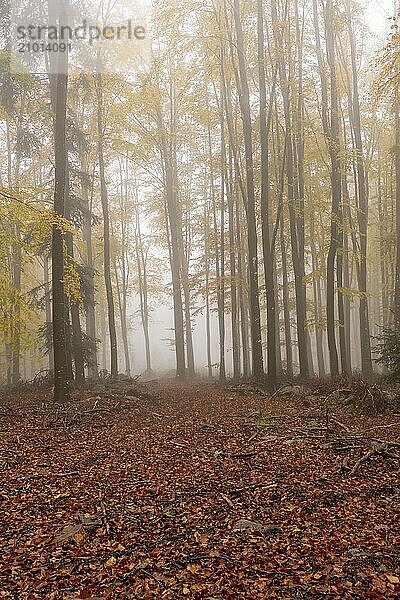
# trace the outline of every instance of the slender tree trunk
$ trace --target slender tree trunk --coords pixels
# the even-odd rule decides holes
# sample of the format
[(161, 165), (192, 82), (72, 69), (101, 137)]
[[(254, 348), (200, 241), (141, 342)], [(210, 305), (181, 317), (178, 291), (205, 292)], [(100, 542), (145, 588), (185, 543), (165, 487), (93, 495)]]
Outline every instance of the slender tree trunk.
[[(18, 301), (14, 307), (13, 316), (13, 326), (14, 330), (12, 352), (12, 385), (17, 385), (20, 380), (20, 362), (21, 346), (20, 323), (20, 309)], [(20, 293), (21, 289), (21, 274), (22, 262), (21, 249), (19, 243), (13, 246), (13, 284), (17, 293)], [(17, 237), (19, 234), (18, 229), (16, 233)]]
[(240, 106), (242, 115), (245, 153), (247, 198), (245, 203), (248, 228), (248, 250), (249, 284), (250, 318), (252, 353), (252, 374), (255, 379), (261, 382), (264, 378), (264, 374), (261, 329), (259, 300), (258, 271), (257, 228), (256, 222), (253, 156), (252, 128), (250, 106), (250, 96), (246, 70), (246, 62), (244, 50), (244, 43), (239, 4), (239, 0), (233, 0), (233, 8), (236, 36), (241, 89), (239, 91)]
[(108, 340), (106, 318), (106, 309), (102, 301), (99, 306), (100, 310), (100, 321), (101, 331), (102, 353), (102, 369), (105, 374), (108, 371), (109, 359)]
[[(343, 241), (342, 245), (343, 249), (343, 285), (346, 291), (351, 288), (350, 261), (349, 234), (348, 236), (350, 205), (349, 193), (347, 183), (347, 175), (344, 171), (342, 175), (343, 221), (343, 232), (342, 230)], [(344, 323), (345, 341), (347, 357), (347, 370), (349, 377), (352, 373), (351, 331), (351, 322), (350, 313), (351, 311), (350, 298), (348, 294), (342, 294), (344, 305)]]
[(145, 345), (146, 367), (146, 375), (151, 375), (153, 371), (152, 370), (149, 320), (150, 320), (148, 297), (147, 261), (147, 255), (144, 250), (141, 232), (139, 214), (139, 208), (136, 203), (136, 218), (135, 241), (135, 247), (137, 267), (141, 318)]
[[(341, 229), (338, 233), (338, 250), (336, 260), (337, 283), (338, 291), (338, 313), (339, 335), (339, 342), (341, 366), (341, 373), (347, 376), (349, 375), (347, 351), (346, 339), (345, 320), (344, 298), (342, 293), (343, 285), (343, 232)], [(340, 209), (339, 217), (339, 221), (342, 222), (342, 215)]]
[(184, 299), (185, 329), (186, 334), (187, 366), (187, 373), (189, 377), (193, 377), (195, 374), (195, 370), (194, 351), (192, 329), (191, 309), (190, 292), (190, 287), (187, 258), (183, 249), (182, 250), (182, 284)]
[[(72, 353), (75, 371), (75, 376), (74, 378), (77, 383), (81, 383), (85, 380), (82, 337), (82, 333), (80, 319), (79, 306), (73, 299), (69, 300), (67, 298), (66, 303), (67, 311), (69, 311), (71, 316), (71, 335), (67, 334), (67, 340), (70, 339), (71, 349), (69, 353), (67, 344), (67, 356)], [(65, 215), (69, 221), (71, 216), (69, 185), (69, 161), (67, 154), (66, 161), (66, 184)], [(67, 254), (73, 262), (74, 259), (74, 250), (72, 233), (68, 232), (65, 236), (66, 248)], [(67, 320), (67, 324), (69, 321), (69, 313)], [(72, 360), (71, 367), (67, 368), (72, 370)]]
[(119, 312), (121, 331), (121, 335), (123, 347), (124, 354), (125, 370), (125, 374), (130, 378), (130, 362), (128, 338), (127, 317), (127, 312), (126, 314), (127, 306), (126, 293), (122, 282), (120, 282), (117, 265), (114, 260), (114, 272), (117, 295), (118, 306)]
[(396, 184), (395, 188), (396, 210), (396, 260), (395, 283), (394, 314), (397, 327), (400, 327), (400, 95), (398, 90), (396, 90), (395, 107), (395, 146), (396, 150), (395, 155), (395, 180)]
[(179, 220), (177, 189), (177, 176), (166, 136), (166, 132), (160, 107), (157, 107), (157, 113), (158, 129), (160, 141), (160, 149), (163, 169), (164, 183), (164, 191), (167, 222), (167, 230), (169, 230), (169, 245), (172, 279), (174, 314), (175, 347), (176, 359), (176, 374), (178, 378), (183, 379), (186, 375), (183, 308), (181, 284), (181, 254), (182, 244), (180, 240), (181, 230), (181, 224)]
[(280, 239), (281, 243), (282, 271), (283, 304), (285, 337), (286, 361), (286, 370), (288, 378), (293, 378), (293, 354), (292, 350), (291, 327), (289, 300), (288, 275), (287, 267), (286, 248), (285, 240), (284, 223), (282, 218), (281, 223)]
[(204, 221), (204, 246), (205, 268), (205, 307), (206, 313), (205, 317), (206, 337), (207, 367), (208, 378), (212, 378), (212, 366), (211, 343), (210, 309), (210, 271), (209, 248), (209, 210), (207, 196), (207, 180), (205, 175), (204, 198), (204, 211), (203, 215)]
[(116, 263), (115, 268), (115, 275), (118, 288), (118, 295), (120, 315), (121, 330), (121, 334), (123, 345), (125, 369), (125, 373), (129, 378), (131, 375), (130, 354), (128, 336), (128, 316), (127, 312), (128, 298), (128, 289), (130, 272), (129, 263), (129, 258), (127, 254), (128, 235), (127, 234), (127, 221), (126, 208), (128, 200), (128, 178), (129, 170), (127, 157), (125, 160), (126, 164), (125, 183), (123, 177), (123, 168), (120, 162), (120, 181), (121, 189), (119, 197), (119, 206), (121, 230), (121, 250), (119, 263), (120, 267), (120, 282)]
[[(317, 358), (318, 370), (319, 377), (322, 378), (325, 376), (325, 363), (322, 333), (322, 296), (319, 275), (313, 276), (314, 317), (315, 323), (315, 334)], [(319, 265), (315, 241), (315, 235), (314, 218), (311, 219), (311, 229), (310, 233), (311, 237), (311, 243), (310, 243), (312, 258), (312, 268), (314, 273), (318, 274), (319, 270)]]
[(265, 67), (264, 17), (263, 0), (257, 0), (258, 47), (258, 69), (260, 96), (260, 135), (261, 157), (261, 213), (264, 271), (267, 313), (267, 372), (269, 384), (274, 387), (276, 383), (277, 372), (276, 347), (276, 312), (274, 282), (274, 269), (270, 236), (270, 195), (269, 172), (268, 140), (269, 134), (267, 123), (267, 101)]
[[(65, 297), (63, 280), (64, 276), (64, 250), (63, 237), (60, 230), (54, 224), (52, 234), (52, 306), (53, 328), (54, 376), (54, 402), (65, 402), (69, 396), (69, 387), (67, 373), (65, 327), (64, 319), (65, 315)], [(67, 161), (66, 156), (66, 113), (68, 78), (67, 72), (68, 66), (67, 52), (60, 54), (59, 63), (59, 72), (55, 79), (54, 100), (55, 124), (54, 128), (55, 166), (54, 212), (60, 217), (64, 217), (65, 206), (66, 174)], [(67, 9), (67, 4), (65, 0), (60, 6), (60, 25), (64, 20)]]
[(114, 300), (113, 294), (111, 272), (110, 245), (110, 225), (107, 187), (105, 175), (104, 156), (103, 152), (104, 142), (103, 103), (103, 89), (102, 74), (99, 72), (96, 76), (97, 116), (97, 126), (98, 142), (97, 146), (98, 154), (100, 181), (100, 190), (103, 218), (103, 263), (107, 302), (108, 314), (108, 321), (110, 342), (111, 362), (111, 376), (116, 377), (118, 373), (117, 338), (116, 332)]
[(229, 182), (227, 186), (228, 218), (229, 234), (229, 252), (230, 274), (231, 313), (232, 346), (233, 358), (233, 377), (235, 381), (240, 378), (240, 351), (238, 307), (237, 278), (235, 248), (235, 234), (234, 211), (234, 199), (235, 193), (234, 189), (233, 176), (232, 153), (230, 150), (229, 173)]
[[(25, 101), (26, 93), (24, 88), (22, 95), (21, 106), (15, 118), (16, 124), (16, 134), (14, 168), (13, 167), (13, 150), (11, 144), (10, 128), (8, 118), (6, 122), (7, 156), (7, 173), (8, 187), (18, 190), (18, 187), (21, 158), (21, 148), (22, 118), (25, 108)], [(11, 385), (17, 386), (21, 378), (20, 369), (21, 341), (21, 312), (18, 300), (14, 305), (12, 313), (11, 325), (12, 329), (12, 342), (10, 350), (12, 355), (11, 376)], [(18, 240), (11, 248), (12, 272), (12, 279), (15, 292), (17, 296), (21, 292), (22, 258), (21, 245)], [(15, 238), (20, 240), (20, 231), (18, 225), (14, 225), (14, 230)]]
[(220, 245), (219, 259), (216, 266), (217, 267), (218, 311), (219, 333), (220, 340), (219, 349), (220, 347), (219, 376), (220, 381), (225, 381), (226, 377), (225, 350), (226, 337), (225, 326), (225, 198), (226, 176), (226, 155), (225, 134), (223, 112), (221, 109), (221, 185), (220, 212), (220, 233), (218, 237), (217, 209), (213, 205), (215, 237), (215, 244), (217, 249)]
[(378, 182), (377, 186), (378, 200), (379, 230), (380, 240), (379, 252), (380, 256), (380, 286), (381, 308), (381, 317), (380, 321), (385, 326), (387, 322), (388, 305), (387, 290), (386, 270), (385, 251), (383, 242), (385, 234), (385, 222), (383, 200), (382, 178), (381, 165), (381, 158), (378, 154), (378, 171), (377, 176)]
[(89, 200), (88, 185), (88, 180), (87, 157), (81, 156), (81, 188), (85, 211), (83, 227), (83, 238), (85, 243), (86, 255), (86, 275), (88, 282), (87, 298), (86, 317), (86, 334), (92, 340), (93, 348), (93, 354), (88, 365), (88, 375), (89, 379), (96, 379), (98, 376), (98, 361), (97, 357), (96, 332), (95, 299), (94, 271), (92, 236), (92, 211), (91, 200)]
[(356, 56), (356, 47), (353, 29), (350, 4), (349, 0), (346, 1), (347, 22), (348, 26), (351, 58), (351, 68), (353, 88), (352, 91), (352, 109), (351, 114), (357, 155), (356, 159), (357, 165), (358, 187), (358, 220), (360, 243), (359, 290), (361, 294), (359, 301), (359, 316), (362, 374), (367, 377), (372, 376), (372, 363), (368, 308), (367, 285), (367, 239), (368, 217), (368, 189), (365, 171), (364, 151), (362, 139), (359, 95)]
[[(281, 31), (280, 18), (278, 14), (275, 0), (271, 1), (273, 27), (275, 42), (280, 55), (279, 70), (283, 103), (286, 134), (286, 163), (287, 191), (293, 268), (295, 277), (296, 311), (298, 349), (300, 369), (300, 374), (304, 379), (309, 377), (309, 363), (307, 350), (306, 313), (306, 295), (304, 261), (304, 231), (303, 218), (301, 214), (303, 199), (297, 197), (299, 193), (298, 182), (295, 176), (299, 174), (297, 167), (296, 142), (294, 135), (295, 122), (292, 113), (290, 86), (293, 77), (291, 61), (289, 61), (289, 71), (288, 73), (283, 51), (285, 44)], [(287, 19), (286, 13), (283, 18)], [(290, 43), (290, 33), (288, 43)]]
[(241, 232), (241, 225), (240, 212), (238, 202), (236, 202), (236, 231), (237, 247), (239, 248), (238, 257), (238, 265), (239, 297), (240, 325), (242, 345), (243, 374), (247, 379), (250, 375), (250, 361), (249, 338), (248, 312), (248, 308), (246, 300), (248, 296), (247, 291), (247, 280), (245, 274), (245, 259), (242, 251), (243, 247)]
[[(47, 253), (45, 253), (43, 261), (44, 288), (45, 304), (45, 312), (46, 326), (51, 326), (52, 321), (51, 306), (50, 284), (49, 273), (49, 257)], [(50, 377), (53, 377), (54, 371), (54, 358), (52, 346), (49, 350), (49, 373)]]
[(335, 334), (335, 265), (338, 246), (338, 216), (341, 200), (340, 134), (339, 113), (336, 66), (336, 58), (334, 24), (334, 12), (332, 0), (327, 0), (324, 9), (324, 15), (327, 61), (330, 77), (330, 121), (328, 114), (328, 86), (326, 72), (326, 67), (321, 48), (317, 0), (313, 0), (313, 10), (316, 47), (320, 78), (322, 99), (321, 108), (323, 130), (326, 138), (331, 164), (331, 191), (332, 197), (330, 239), (327, 261), (327, 278), (326, 289), (327, 304), (326, 308), (327, 314), (327, 330), (330, 370), (331, 378), (336, 378), (339, 373), (338, 357)]
[[(273, 273), (274, 284), (275, 306), (276, 307), (275, 314), (275, 325), (276, 335), (275, 339), (276, 347), (276, 357), (277, 375), (279, 378), (283, 373), (282, 356), (281, 341), (281, 337), (280, 333), (281, 331), (280, 310), (281, 312), (280, 303), (279, 291), (278, 280), (276, 264)], [(275, 258), (274, 261), (275, 264)]]

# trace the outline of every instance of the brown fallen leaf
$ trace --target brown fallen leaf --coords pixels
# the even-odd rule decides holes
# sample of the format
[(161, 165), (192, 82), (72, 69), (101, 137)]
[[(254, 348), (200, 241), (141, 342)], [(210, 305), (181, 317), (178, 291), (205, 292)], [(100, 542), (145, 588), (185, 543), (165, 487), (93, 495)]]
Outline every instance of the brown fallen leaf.
[(84, 539), (85, 535), (83, 529), (83, 524), (73, 525), (67, 526), (63, 529), (61, 533), (54, 538), (54, 543), (56, 546), (60, 546), (64, 543), (73, 540), (78, 543)]
[(194, 574), (201, 570), (201, 566), (197, 564), (191, 564), (187, 566), (187, 570)]

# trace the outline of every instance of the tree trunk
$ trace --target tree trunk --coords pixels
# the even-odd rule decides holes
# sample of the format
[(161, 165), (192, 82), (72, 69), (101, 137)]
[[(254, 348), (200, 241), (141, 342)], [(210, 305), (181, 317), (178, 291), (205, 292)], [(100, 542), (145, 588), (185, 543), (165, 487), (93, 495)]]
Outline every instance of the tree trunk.
[(243, 246), (241, 230), (242, 232), (240, 213), (238, 202), (236, 202), (236, 231), (237, 247), (239, 248), (238, 257), (238, 263), (239, 299), (240, 321), (240, 327), (242, 343), (243, 374), (246, 378), (250, 376), (250, 363), (249, 340), (248, 307), (246, 299), (248, 298), (245, 271), (245, 260), (242, 246)]
[(232, 346), (233, 358), (233, 377), (235, 381), (240, 378), (240, 342), (238, 310), (237, 275), (236, 267), (235, 244), (234, 202), (235, 193), (233, 179), (234, 175), (232, 161), (232, 151), (230, 151), (229, 170), (229, 181), (227, 185), (228, 218), (229, 234), (229, 252), (230, 274), (231, 313)]
[[(52, 234), (52, 306), (53, 328), (54, 378), (54, 402), (65, 402), (69, 396), (69, 387), (67, 374), (65, 326), (65, 299), (63, 279), (64, 275), (64, 258), (63, 237), (60, 230), (54, 224)], [(68, 63), (67, 52), (60, 54), (59, 61), (59, 72), (55, 78), (54, 101), (55, 123), (54, 127), (55, 167), (54, 211), (59, 217), (64, 217), (65, 205), (66, 177), (66, 113), (68, 78)], [(63, 1), (60, 8), (59, 23), (61, 24), (67, 11), (67, 1)]]
[[(67, 341), (70, 337), (71, 351), (73, 357), (75, 372), (74, 378), (77, 383), (81, 383), (85, 380), (83, 350), (82, 339), (82, 333), (80, 319), (79, 306), (73, 299), (69, 300), (67, 299), (66, 303), (67, 311), (69, 310), (71, 316), (72, 336), (67, 335)], [(71, 213), (69, 187), (69, 162), (67, 154), (66, 161), (66, 187), (65, 210), (65, 216), (69, 221), (71, 217)], [(67, 255), (74, 261), (74, 250), (72, 233), (67, 232), (65, 236), (66, 247)], [(67, 357), (69, 355), (67, 347)], [(69, 314), (67, 320), (69, 323)], [(72, 369), (72, 360), (71, 362), (71, 371)], [(68, 370), (70, 368), (68, 364)]]
[(110, 245), (110, 228), (107, 187), (105, 176), (104, 156), (103, 152), (104, 142), (103, 107), (103, 91), (102, 76), (100, 72), (95, 75), (96, 86), (97, 106), (97, 124), (98, 142), (97, 146), (98, 154), (100, 181), (100, 190), (103, 219), (103, 263), (107, 302), (111, 360), (111, 376), (116, 377), (118, 373), (117, 338), (116, 332), (114, 300), (113, 294), (111, 272)]
[(351, 115), (355, 140), (358, 183), (358, 218), (360, 245), (359, 292), (360, 290), (359, 309), (360, 341), (361, 348), (362, 374), (367, 377), (371, 376), (373, 371), (372, 366), (371, 349), (367, 291), (367, 239), (368, 217), (368, 188), (366, 180), (364, 153), (362, 138), (361, 127), (360, 107), (357, 72), (355, 39), (353, 30), (351, 12), (349, 0), (346, 3), (347, 20), (349, 35), (351, 62), (351, 69), (353, 86), (352, 93), (352, 105)]
[[(46, 326), (50, 326), (52, 322), (51, 305), (50, 285), (49, 274), (49, 257), (47, 253), (44, 255), (43, 264), (44, 290), (45, 302), (45, 312)], [(54, 373), (54, 359), (53, 350), (51, 346), (48, 356), (49, 362), (48, 368), (50, 377), (53, 377)]]
[[(316, 274), (313, 278), (314, 317), (315, 325), (315, 334), (317, 358), (318, 370), (319, 377), (322, 378), (325, 376), (325, 364), (322, 333), (322, 298), (320, 282), (320, 278), (316, 279)], [(312, 265), (313, 273), (317, 274), (319, 272), (319, 265), (315, 241), (315, 235), (314, 218), (312, 218), (310, 235), (311, 237), (311, 245)]]
[(322, 102), (321, 107), (323, 131), (326, 138), (331, 165), (331, 191), (332, 197), (330, 239), (327, 261), (327, 288), (326, 292), (327, 302), (327, 330), (330, 370), (331, 378), (336, 378), (339, 373), (338, 357), (335, 334), (335, 265), (338, 246), (338, 215), (341, 199), (340, 136), (338, 94), (337, 86), (335, 41), (334, 26), (334, 12), (332, 0), (327, 0), (324, 10), (324, 21), (325, 25), (327, 61), (330, 75), (330, 122), (328, 115), (328, 85), (326, 75), (326, 66), (321, 47), (318, 15), (317, 0), (313, 0), (313, 8), (316, 49), (321, 85)]
[(281, 245), (282, 271), (283, 304), (285, 337), (286, 361), (286, 373), (289, 378), (293, 378), (293, 354), (292, 350), (291, 327), (289, 300), (288, 275), (287, 267), (286, 248), (284, 228), (284, 222), (282, 218), (281, 223), (280, 239)]
[(146, 366), (146, 375), (152, 375), (151, 351), (150, 342), (149, 319), (148, 292), (147, 273), (146, 258), (143, 247), (140, 227), (139, 212), (137, 207), (136, 212), (136, 220), (135, 243), (136, 256), (138, 275), (140, 306), (141, 319), (143, 330), (145, 346)]
[(86, 334), (92, 340), (93, 346), (93, 355), (88, 365), (88, 377), (95, 380), (98, 376), (98, 366), (96, 336), (95, 295), (93, 254), (92, 237), (92, 210), (91, 201), (89, 197), (87, 180), (88, 176), (87, 161), (87, 156), (81, 156), (81, 188), (85, 211), (83, 227), (83, 238), (85, 243), (86, 255), (86, 274), (88, 281), (86, 317)]
[[(287, 191), (293, 268), (295, 277), (296, 311), (298, 349), (300, 369), (300, 374), (304, 379), (309, 377), (309, 364), (307, 348), (306, 315), (306, 295), (304, 261), (304, 227), (301, 207), (303, 199), (299, 197), (299, 188), (295, 176), (299, 174), (296, 152), (296, 142), (294, 136), (295, 121), (292, 117), (292, 112), (290, 87), (293, 75), (291, 65), (289, 60), (289, 74), (286, 67), (285, 57), (282, 51), (284, 47), (284, 41), (281, 31), (280, 20), (277, 11), (275, 0), (271, 3), (273, 27), (275, 42), (281, 57), (278, 65), (281, 84), (286, 134), (286, 163)], [(285, 13), (284, 19), (288, 18)]]
[(167, 222), (167, 232), (169, 229), (169, 246), (172, 280), (175, 343), (176, 365), (176, 376), (181, 379), (185, 378), (186, 372), (183, 307), (181, 284), (181, 256), (182, 244), (180, 239), (181, 233), (181, 224), (179, 218), (177, 191), (177, 175), (175, 171), (175, 165), (172, 159), (162, 115), (161, 108), (157, 106), (157, 122), (164, 181), (164, 194)]
[(264, 28), (263, 0), (257, 0), (258, 48), (258, 67), (260, 102), (259, 114), (260, 118), (261, 176), (261, 209), (263, 256), (267, 314), (267, 374), (269, 383), (273, 388), (276, 384), (277, 371), (276, 348), (276, 313), (274, 282), (274, 267), (271, 249), (270, 230), (270, 194), (269, 171), (268, 141), (269, 135), (267, 124), (267, 101), (265, 67)]
[(206, 337), (207, 369), (208, 377), (212, 379), (212, 365), (211, 342), (210, 310), (210, 274), (209, 243), (209, 210), (207, 196), (207, 179), (205, 173), (205, 178), (203, 198), (204, 207), (203, 211), (204, 227), (204, 248), (205, 270), (205, 307), (206, 313), (205, 317)]
[(243, 124), (246, 170), (246, 182), (247, 196), (245, 205), (248, 229), (248, 252), (249, 286), (250, 319), (252, 354), (252, 376), (259, 381), (263, 381), (264, 374), (261, 329), (259, 299), (258, 271), (257, 229), (256, 222), (253, 157), (252, 125), (251, 120), (249, 87), (247, 77), (243, 33), (239, 5), (239, 0), (233, 0), (233, 6), (234, 20), (235, 24), (240, 80), (239, 98)]

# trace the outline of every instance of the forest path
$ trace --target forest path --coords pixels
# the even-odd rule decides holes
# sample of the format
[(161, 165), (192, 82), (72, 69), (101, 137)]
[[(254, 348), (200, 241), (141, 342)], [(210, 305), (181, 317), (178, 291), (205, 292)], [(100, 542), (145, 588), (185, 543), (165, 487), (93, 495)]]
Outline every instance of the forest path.
[[(246, 388), (236, 390), (202, 383), (182, 384), (171, 381), (155, 381), (143, 386), (124, 384), (74, 392), (74, 399), (68, 406), (55, 410), (46, 394), (25, 393), (1, 403), (0, 460), (1, 475), (0, 596), (17, 599), (128, 598), (178, 599), (303, 598), (394, 598), (399, 587), (398, 575), (399, 507), (398, 447), (378, 448), (350, 474), (360, 457), (365, 456), (365, 440), (343, 432), (355, 426), (355, 414), (333, 407), (331, 413), (330, 431), (326, 431), (325, 404), (319, 396), (305, 396), (299, 387), (287, 395), (268, 398)], [(393, 440), (400, 433), (394, 418), (384, 417), (357, 417), (357, 430), (380, 427), (378, 436)], [(341, 446), (335, 441), (344, 435)]]

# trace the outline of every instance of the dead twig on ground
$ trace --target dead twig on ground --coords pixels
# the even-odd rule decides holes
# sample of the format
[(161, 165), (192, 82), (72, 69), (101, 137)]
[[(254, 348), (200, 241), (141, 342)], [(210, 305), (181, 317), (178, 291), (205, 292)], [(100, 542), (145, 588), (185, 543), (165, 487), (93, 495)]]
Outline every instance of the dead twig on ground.
[(337, 425), (345, 431), (350, 434), (351, 432), (350, 428), (336, 419), (332, 417), (330, 417), (330, 421), (333, 423)]
[(350, 476), (353, 476), (357, 471), (362, 464), (364, 462), (365, 462), (374, 455), (376, 454), (377, 450), (378, 449), (372, 449), (367, 452), (358, 460), (350, 471)]
[(110, 532), (111, 534), (110, 528), (109, 521), (108, 523), (107, 513), (103, 497), (102, 490), (100, 490), (99, 493), (99, 503), (101, 510), (104, 526), (108, 536), (110, 537)]

